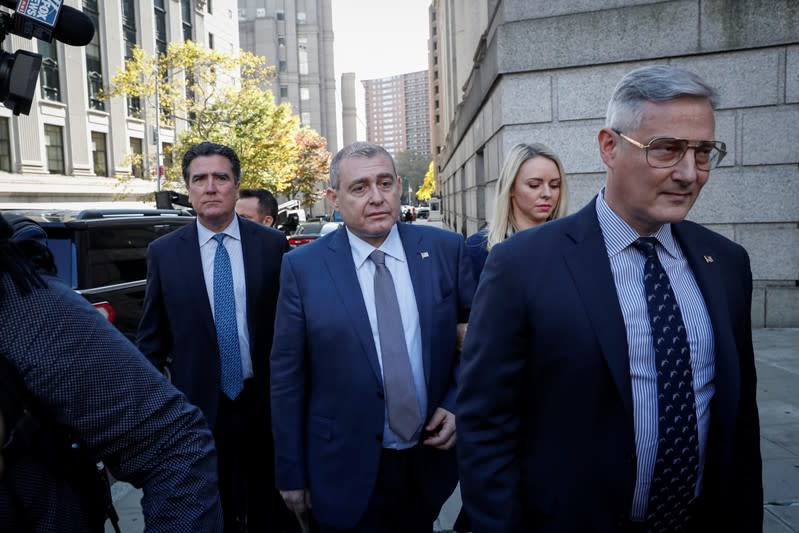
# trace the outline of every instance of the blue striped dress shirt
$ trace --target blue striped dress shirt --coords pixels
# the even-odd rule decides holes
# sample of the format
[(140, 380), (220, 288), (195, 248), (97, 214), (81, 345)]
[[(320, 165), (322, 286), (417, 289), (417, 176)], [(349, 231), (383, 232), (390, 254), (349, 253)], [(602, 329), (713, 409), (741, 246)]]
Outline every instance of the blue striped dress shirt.
[[(645, 520), (650, 486), (657, 454), (658, 424), (657, 379), (654, 350), (643, 282), (644, 256), (631, 245), (640, 236), (604, 202), (604, 188), (597, 197), (596, 210), (607, 251), (626, 330), (629, 355), (636, 443), (637, 473), (631, 516), (632, 520)], [(714, 393), (714, 342), (712, 326), (703, 297), (687, 260), (672, 233), (670, 224), (664, 224), (652, 236), (658, 239), (657, 254), (670, 280), (685, 323), (690, 349), (697, 414), (700, 458), (696, 495), (701, 489), (710, 416), (709, 405)]]

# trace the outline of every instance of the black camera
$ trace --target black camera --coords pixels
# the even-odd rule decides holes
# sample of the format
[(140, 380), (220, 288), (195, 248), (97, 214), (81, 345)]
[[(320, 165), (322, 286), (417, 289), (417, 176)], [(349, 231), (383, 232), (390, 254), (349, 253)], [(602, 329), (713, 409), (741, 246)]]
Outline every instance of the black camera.
[[(95, 29), (91, 19), (79, 10), (63, 5), (63, 0), (0, 0), (0, 5), (14, 9), (13, 13), (0, 12), (0, 43), (10, 33), (29, 39), (34, 38), (51, 42), (54, 38), (66, 44), (76, 46), (85, 46), (93, 39)], [(0, 101), (16, 115), (29, 114), (43, 57), (38, 54), (22, 50), (13, 53), (0, 51)]]

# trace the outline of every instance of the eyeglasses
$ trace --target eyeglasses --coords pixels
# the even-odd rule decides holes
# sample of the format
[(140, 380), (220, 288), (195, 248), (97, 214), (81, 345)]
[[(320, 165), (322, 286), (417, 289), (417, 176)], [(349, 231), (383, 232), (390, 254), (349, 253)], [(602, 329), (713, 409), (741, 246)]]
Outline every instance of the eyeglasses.
[(688, 140), (662, 137), (655, 138), (645, 145), (614, 129), (617, 134), (631, 144), (645, 151), (647, 163), (653, 168), (667, 168), (677, 165), (682, 159), (689, 148), (694, 148), (696, 169), (707, 171), (718, 166), (726, 154), (726, 146), (724, 142), (712, 140), (708, 141), (700, 141), (692, 144)]

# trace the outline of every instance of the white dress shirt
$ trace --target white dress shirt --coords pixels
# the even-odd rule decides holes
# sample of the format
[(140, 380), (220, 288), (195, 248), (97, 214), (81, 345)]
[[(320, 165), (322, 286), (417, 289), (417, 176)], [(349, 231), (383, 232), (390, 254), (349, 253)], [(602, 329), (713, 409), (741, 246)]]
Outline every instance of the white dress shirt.
[[(247, 309), (245, 276), (240, 231), (238, 217), (234, 216), (232, 222), (221, 232), (225, 234), (223, 243), (229, 255), (233, 280), (237, 327), (242, 365), (242, 378), (247, 379), (253, 377), (253, 372), (249, 341), (246, 309)], [(214, 315), (213, 279), (214, 275), (214, 260), (218, 244), (214, 237), (215, 233), (204, 227), (197, 219), (198, 236), (204, 277), (211, 310)]]
[[(397, 295), (405, 338), (423, 427), (426, 421), (427, 395), (422, 352), (421, 333), (417, 303), (404, 249), (395, 223), (386, 239), (378, 249), (385, 253), (385, 265), (391, 274)], [(365, 303), (380, 367), (382, 372), (383, 367), (374, 296), (374, 281), (375, 265), (368, 257), (376, 248), (356, 236), (347, 228), (349, 241), (359, 283)], [(414, 446), (419, 441), (419, 432), (406, 442), (389, 428), (387, 415), (386, 413), (383, 434), (383, 448), (404, 449)]]

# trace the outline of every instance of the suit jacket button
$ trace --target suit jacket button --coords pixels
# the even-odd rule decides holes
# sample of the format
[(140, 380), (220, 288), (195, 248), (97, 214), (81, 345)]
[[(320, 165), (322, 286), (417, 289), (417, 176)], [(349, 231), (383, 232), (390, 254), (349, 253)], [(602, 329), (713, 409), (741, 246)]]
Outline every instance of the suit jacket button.
[(380, 442), (384, 441), (383, 440), (383, 434), (381, 433), (377, 433), (375, 436), (376, 440)]

